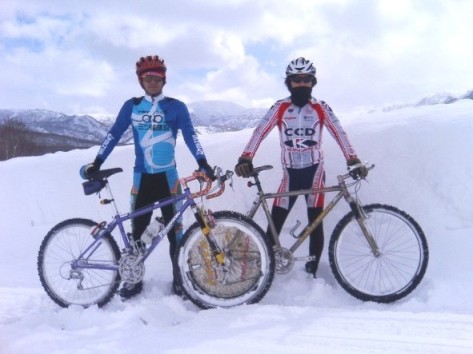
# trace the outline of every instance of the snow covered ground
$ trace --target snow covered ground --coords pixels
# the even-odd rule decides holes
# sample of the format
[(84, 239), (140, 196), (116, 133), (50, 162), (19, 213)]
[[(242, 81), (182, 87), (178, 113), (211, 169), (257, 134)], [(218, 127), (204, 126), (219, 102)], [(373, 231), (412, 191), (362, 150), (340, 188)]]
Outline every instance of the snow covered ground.
[[(325, 250), (317, 280), (307, 277), (300, 262), (289, 275), (277, 275), (269, 292), (260, 303), (228, 309), (200, 310), (191, 303), (171, 294), (171, 267), (166, 243), (152, 255), (147, 265), (144, 293), (124, 304), (117, 296), (104, 309), (72, 307), (64, 310), (53, 303), (41, 287), (36, 270), (36, 257), (41, 240), (50, 228), (63, 219), (74, 217), (92, 218), (98, 221), (110, 219), (111, 211), (108, 207), (99, 205), (96, 196), (84, 196), (78, 171), (80, 166), (93, 160), (98, 148), (0, 162), (0, 354), (163, 353), (379, 353), (388, 354), (411, 353), (473, 353), (473, 202), (473, 165), (471, 156), (473, 131), (473, 100), (462, 100), (452, 104), (405, 108), (384, 113), (350, 114), (340, 118), (361, 158), (376, 164), (361, 192), (364, 203), (378, 202), (395, 205), (412, 215), (424, 229), (430, 246), (430, 263), (424, 280), (410, 296), (392, 304), (364, 303), (352, 297), (339, 287), (330, 271)], [(252, 131), (246, 130), (240, 132), (204, 135), (200, 138), (210, 162), (231, 170)], [(129, 146), (117, 148), (103, 167), (124, 167), (124, 173), (112, 177), (111, 183), (122, 212), (127, 210), (134, 150)], [(235, 178), (233, 186), (221, 197), (205, 203), (213, 210), (227, 209), (245, 211), (254, 199), (254, 190), (246, 187), (246, 180)], [(274, 164), (276, 169), (262, 177), (268, 191), (276, 188), (280, 178), (278, 137), (275, 131), (263, 143), (254, 164)], [(334, 183), (336, 174), (344, 172), (346, 164), (328, 132), (325, 136), (327, 184)], [(196, 167), (183, 142), (178, 140), (178, 166), (182, 177)], [(326, 245), (334, 225), (348, 210), (341, 204), (325, 223)], [(304, 203), (299, 200), (285, 227), (286, 233), (298, 219), (304, 220)], [(186, 215), (186, 226), (192, 221), (192, 215)]]

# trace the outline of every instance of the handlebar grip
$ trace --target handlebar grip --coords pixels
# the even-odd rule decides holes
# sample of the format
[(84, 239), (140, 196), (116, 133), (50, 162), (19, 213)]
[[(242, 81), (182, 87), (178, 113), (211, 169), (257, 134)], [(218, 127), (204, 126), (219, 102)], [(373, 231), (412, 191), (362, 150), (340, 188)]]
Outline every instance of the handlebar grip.
[(353, 175), (353, 171), (362, 166), (366, 166), (367, 171), (368, 171), (372, 170), (375, 166), (375, 164), (368, 165), (368, 162), (361, 162), (347, 167), (349, 172), (346, 174), (338, 176), (339, 177), (342, 179), (354, 178)]

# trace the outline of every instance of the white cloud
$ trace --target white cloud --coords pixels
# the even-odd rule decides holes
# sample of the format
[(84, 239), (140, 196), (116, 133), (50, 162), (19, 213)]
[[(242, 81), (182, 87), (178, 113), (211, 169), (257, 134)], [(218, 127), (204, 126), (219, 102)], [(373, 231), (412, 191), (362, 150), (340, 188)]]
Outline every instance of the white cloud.
[(469, 44), (473, 35), (469, 17), (473, 10), (473, 3), (462, 0), (421, 2), (413, 0), (366, 2), (350, 0), (331, 1), (237, 0), (223, 2), (214, 0), (195, 2), (187, 0), (166, 4), (145, 0), (133, 4), (107, 0), (88, 4), (51, 1), (34, 2), (5, 0), (0, 17), (0, 65), (7, 69), (0, 72), (0, 107), (23, 108), (46, 108), (67, 113), (78, 113), (91, 107), (100, 107), (101, 111), (116, 112), (127, 97), (141, 94), (134, 72), (134, 65), (139, 56), (157, 53), (164, 57), (169, 68), (169, 80), (164, 92), (191, 102), (208, 99), (222, 99), (248, 106), (260, 105), (265, 106), (288, 94), (282, 82), (287, 63), (293, 58), (304, 56), (314, 61), (318, 71), (319, 83), (315, 92), (334, 106), (346, 110), (368, 105), (374, 106), (405, 100), (414, 100), (436, 91), (465, 90), (472, 88), (467, 74), (473, 59), (473, 49)]

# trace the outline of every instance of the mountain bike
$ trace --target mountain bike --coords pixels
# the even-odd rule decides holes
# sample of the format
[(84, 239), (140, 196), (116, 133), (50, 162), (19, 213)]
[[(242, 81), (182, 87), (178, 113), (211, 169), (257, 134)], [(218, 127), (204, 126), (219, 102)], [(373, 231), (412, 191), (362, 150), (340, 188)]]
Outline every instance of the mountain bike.
[[(328, 251), (330, 267), (338, 283), (351, 295), (361, 300), (388, 303), (401, 299), (413, 291), (421, 281), (426, 272), (429, 255), (427, 240), (419, 224), (407, 213), (393, 206), (382, 204), (362, 205), (357, 194), (363, 180), (353, 174), (358, 165), (354, 165), (348, 173), (336, 177), (339, 184), (316, 190), (304, 190), (279, 193), (264, 193), (259, 176), (260, 172), (274, 168), (269, 165), (254, 168), (251, 176), (255, 182), (248, 182), (249, 187), (256, 186), (258, 195), (247, 215), (252, 220), (259, 208), (263, 208), (272, 240), (274, 251), (276, 272), (280, 274), (288, 273), (298, 260), (313, 260), (312, 256), (302, 257), (295, 257), (294, 253), (322, 221), (334, 208), (342, 198), (348, 203), (351, 211), (336, 224), (329, 242)], [(267, 200), (285, 196), (295, 196), (335, 192), (335, 196), (316, 219), (310, 221), (298, 235), (295, 231), (300, 225), (300, 221), (289, 233), (297, 240), (288, 248), (282, 246), (273, 221)], [(356, 180), (351, 183), (345, 181), (353, 176)], [(369, 171), (375, 167), (366, 165)]]
[[(179, 179), (182, 193), (158, 201), (142, 208), (123, 214), (118, 211), (108, 179), (114, 174), (122, 172), (122, 168), (111, 168), (92, 173), (83, 185), (85, 195), (96, 193), (103, 204), (110, 204), (114, 211), (112, 221), (99, 223), (85, 218), (75, 218), (62, 221), (49, 231), (42, 242), (38, 253), (37, 268), (41, 284), (50, 298), (61, 307), (73, 305), (102, 307), (112, 299), (122, 281), (133, 285), (141, 281), (145, 274), (145, 261), (190, 206), (197, 222), (186, 231), (184, 238), (194, 244), (184, 246), (194, 251), (192, 260), (178, 264), (184, 268), (178, 273), (186, 276), (184, 291), (188, 298), (202, 308), (222, 307), (257, 302), (264, 293), (272, 263), (272, 253), (261, 229), (251, 220), (242, 215), (227, 211), (214, 213), (204, 208), (203, 203), (197, 204), (196, 199), (210, 199), (221, 195), (225, 189), (225, 182), (231, 179), (233, 172), (229, 171), (223, 174), (221, 169), (216, 168), (216, 185), (201, 172), (194, 172), (191, 176)], [(134, 242), (131, 234), (126, 232), (124, 223), (133, 218), (174, 203), (179, 207), (175, 215), (167, 225), (162, 225), (147, 248), (140, 242)], [(229, 241), (227, 236), (219, 231), (226, 229), (242, 234), (234, 241)], [(191, 192), (189, 184), (192, 180), (201, 185), (199, 191)], [(118, 232), (117, 238), (121, 239), (122, 246), (121, 250), (111, 232)], [(202, 261), (202, 270), (195, 261), (199, 256)], [(105, 188), (106, 198), (101, 199), (101, 192)], [(224, 293), (232, 293), (231, 298), (225, 297)]]

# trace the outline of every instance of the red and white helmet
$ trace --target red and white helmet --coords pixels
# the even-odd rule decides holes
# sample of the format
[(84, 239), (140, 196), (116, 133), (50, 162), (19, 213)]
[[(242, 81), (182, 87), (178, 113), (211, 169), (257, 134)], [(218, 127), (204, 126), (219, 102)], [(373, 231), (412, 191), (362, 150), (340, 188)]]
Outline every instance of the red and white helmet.
[(313, 63), (303, 57), (299, 57), (299, 58), (292, 60), (287, 67), (286, 72), (286, 77), (288, 77), (292, 75), (301, 74), (311, 75), (311, 76), (315, 77), (316, 73), (316, 69)]

